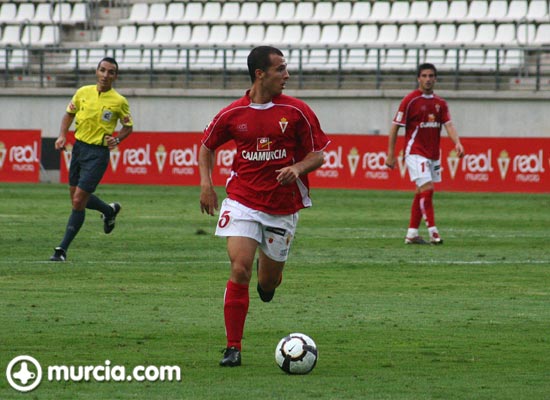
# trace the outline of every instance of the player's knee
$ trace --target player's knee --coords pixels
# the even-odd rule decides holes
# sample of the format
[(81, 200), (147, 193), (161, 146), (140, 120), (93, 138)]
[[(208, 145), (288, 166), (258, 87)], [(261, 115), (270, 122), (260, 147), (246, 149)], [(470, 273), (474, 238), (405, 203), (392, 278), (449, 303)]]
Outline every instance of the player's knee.
[(245, 284), (250, 282), (252, 273), (252, 268), (241, 263), (233, 262), (231, 266), (231, 275), (232, 279), (238, 283)]

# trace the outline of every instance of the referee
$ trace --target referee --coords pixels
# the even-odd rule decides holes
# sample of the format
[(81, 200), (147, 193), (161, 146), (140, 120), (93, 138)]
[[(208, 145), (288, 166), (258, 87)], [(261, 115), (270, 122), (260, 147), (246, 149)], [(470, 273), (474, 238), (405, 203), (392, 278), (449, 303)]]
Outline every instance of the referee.
[[(104, 231), (107, 235), (114, 229), (116, 217), (122, 208), (119, 203), (106, 203), (93, 194), (96, 189), (106, 170), (110, 159), (110, 150), (115, 148), (120, 142), (130, 135), (133, 129), (133, 124), (127, 99), (118, 93), (112, 86), (118, 75), (118, 65), (115, 59), (106, 56), (99, 63), (96, 70), (97, 84), (84, 86), (77, 90), (67, 108), (61, 123), (60, 132), (55, 144), (56, 151), (65, 149), (67, 132), (75, 119), (75, 142), (72, 152), (69, 174), (70, 193), (72, 204), (72, 209), (63, 239), (50, 258), (51, 261), (66, 261), (69, 245), (76, 236), (85, 221), (85, 208), (99, 211), (102, 215), (104, 226)], [(117, 136), (112, 136), (119, 120), (122, 126)]]

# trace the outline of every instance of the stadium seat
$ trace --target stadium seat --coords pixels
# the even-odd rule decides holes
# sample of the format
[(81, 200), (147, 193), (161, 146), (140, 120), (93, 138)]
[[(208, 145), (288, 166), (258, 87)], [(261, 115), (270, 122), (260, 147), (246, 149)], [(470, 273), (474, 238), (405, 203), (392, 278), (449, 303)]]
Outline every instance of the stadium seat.
[(103, 44), (111, 44), (111, 45), (116, 43), (118, 39), (118, 27), (116, 26), (104, 26), (102, 29), (98, 42), (98, 43)]
[(56, 3), (53, 8), (52, 21), (55, 23), (68, 24), (72, 23), (71, 17), (72, 15), (72, 8), (70, 3)]
[[(203, 6), (202, 3), (194, 2), (189, 2), (191, 3), (186, 3), (184, 17), (183, 15), (182, 21), (187, 22), (194, 22), (196, 23), (201, 21), (202, 17), (203, 10)], [(211, 3), (206, 3), (209, 4)]]
[(149, 11), (149, 5), (146, 3), (134, 3), (131, 8), (129, 16), (127, 21), (133, 23), (146, 23)]
[(1, 44), (4, 45), (16, 45), (20, 44), (21, 38), (21, 26), (19, 25), (6, 25), (3, 30), (3, 32)]
[(354, 2), (350, 18), (350, 22), (366, 22), (369, 18), (372, 10), (370, 2)]
[(135, 38), (135, 43), (138, 44), (152, 44), (155, 37), (155, 29), (153, 25), (140, 25), (142, 26), (138, 26)]
[[(0, 7), (0, 23), (8, 23), (12, 22), (16, 20), (17, 11), (17, 7), (16, 4), (12, 3), (3, 3)], [(4, 54), (6, 53), (2, 51), (0, 51)]]
[(203, 7), (203, 11), (201, 19), (204, 22), (215, 22), (220, 20), (222, 8), (221, 3), (217, 1), (213, 2), (206, 2)]
[(497, 26), (495, 36), (493, 42), (498, 45), (506, 45), (513, 44), (517, 43), (516, 32), (516, 28), (515, 24), (511, 23), (506, 23), (504, 24), (500, 24)]
[[(178, 3), (170, 2), (168, 6), (164, 20), (167, 23), (173, 22), (174, 23), (182, 23), (185, 12), (184, 3)], [(163, 58), (161, 53), (159, 60)], [(169, 55), (172, 57), (174, 54)]]
[(443, 64), (443, 68), (452, 70), (459, 69), (461, 65), (464, 61), (464, 49), (450, 49), (446, 51), (445, 63)]
[(524, 60), (524, 55), (523, 50), (517, 49), (507, 49), (504, 57), (504, 61), (501, 63), (500, 68), (506, 70), (520, 68), (523, 66)]
[[(307, 25), (303, 27), (300, 43), (310, 45), (318, 44), (320, 40), (321, 36), (321, 26), (317, 24), (313, 25)], [(289, 43), (292, 44), (292, 42)]]
[(388, 15), (389, 20), (398, 22), (408, 19), (410, 6), (408, 1), (396, 1), (392, 2), (391, 9), (389, 16)]
[(364, 69), (367, 64), (367, 57), (369, 50), (364, 48), (351, 48), (345, 58), (343, 64), (343, 68), (347, 70), (353, 70)]
[(428, 45), (434, 43), (436, 39), (437, 31), (437, 26), (434, 24), (421, 24), (418, 29), (418, 33), (416, 38), (416, 42), (420, 44)]
[(322, 28), (320, 37), (318, 42), (322, 44), (336, 44), (340, 43), (339, 41), (340, 31), (340, 27), (335, 24), (331, 24), (327, 25), (323, 25)]
[(331, 19), (333, 11), (333, 3), (325, 1), (322, 1), (315, 3), (315, 8), (312, 20), (321, 22), (328, 23)]
[(229, 28), (226, 43), (228, 44), (232, 44), (237, 45), (243, 43), (245, 40), (247, 32), (246, 27), (245, 25), (231, 25)]
[(247, 58), (250, 52), (250, 49), (237, 49), (234, 53), (232, 59), (228, 61), (227, 68), (230, 70), (243, 71), (247, 71)]
[(88, 18), (88, 7), (87, 3), (77, 3), (73, 5), (70, 20), (71, 23), (75, 24), (79, 24), (87, 22)]
[(287, 25), (284, 29), (284, 34), (282, 39), (282, 43), (289, 45), (299, 43), (302, 41), (302, 27), (299, 25)]
[(406, 20), (419, 22), (427, 19), (429, 10), (429, 1), (412, 1), (411, 4), (408, 16), (407, 15)]
[(443, 24), (439, 25), (438, 31), (435, 42), (437, 44), (447, 44), (454, 43), (456, 35), (456, 26), (453, 24)]
[(347, 24), (349, 25), (343, 25), (340, 32), (339, 43), (342, 44), (347, 45), (354, 44), (357, 42), (359, 30), (359, 26), (355, 24), (351, 25)]
[(296, 21), (299, 21), (304, 22), (311, 21), (313, 18), (315, 6), (316, 5), (312, 2), (299, 2), (296, 7), (295, 18)]
[(528, 6), (528, 1), (524, 0), (512, 0), (509, 5), (507, 14), (504, 20), (513, 21), (520, 21), (527, 16)]
[(437, 68), (445, 64), (445, 51), (444, 49), (436, 48), (431, 48), (426, 50), (426, 53), (423, 61), (434, 64)]
[(532, 21), (546, 20), (548, 17), (548, 8), (547, 1), (541, 0), (534, 0), (529, 2), (529, 6), (527, 14), (527, 20)]
[(137, 48), (131, 48), (129, 49), (125, 49), (121, 58), (119, 57), (118, 61), (122, 70), (128, 70), (126, 71), (146, 69), (150, 64), (147, 61), (144, 65), (142, 62), (143, 56), (142, 50)]
[(456, 36), (454, 42), (458, 44), (469, 44), (475, 41), (476, 33), (476, 27), (474, 24), (466, 23), (458, 25)]
[(532, 43), (535, 37), (536, 32), (536, 28), (535, 24), (519, 24), (517, 27), (517, 32), (516, 36), (518, 44), (528, 45)]
[(208, 42), (210, 34), (210, 29), (209, 25), (196, 25), (192, 27), (191, 36), (189, 40), (189, 44), (196, 45), (206, 45)]
[(21, 3), (18, 8), (17, 17), (16, 15), (15, 21), (18, 22), (33, 21), (35, 13), (35, 7), (33, 3)]
[(24, 25), (21, 36), (21, 44), (28, 46), (35, 45), (39, 44), (41, 36), (41, 30), (40, 26), (36, 25)]
[(39, 44), (44, 46), (60, 44), (61, 40), (61, 33), (60, 29), (58, 25), (46, 25), (42, 27), (42, 29)]
[(475, 39), (473, 41), (474, 44), (486, 45), (490, 45), (494, 43), (496, 33), (496, 29), (495, 24), (488, 23), (478, 25), (477, 31), (475, 35)]
[(208, 41), (208, 43), (215, 46), (216, 45), (220, 45), (224, 44), (227, 39), (228, 35), (228, 26), (226, 25), (212, 25), (210, 28), (210, 35)]
[(244, 43), (252, 45), (258, 45), (264, 42), (264, 41), (266, 30), (264, 25), (250, 25), (247, 30), (246, 32), (246, 36), (244, 42)]
[(197, 50), (196, 56), (190, 64), (190, 69), (207, 70), (221, 70), (223, 67), (223, 59), (220, 57), (218, 57), (218, 52), (216, 49), (206, 48), (202, 48)]
[(373, 3), (371, 11), (368, 20), (377, 22), (389, 19), (391, 8), (389, 1), (377, 1)]
[(269, 25), (267, 27), (264, 40), (269, 44), (273, 45), (282, 43), (283, 39), (284, 31), (284, 29), (282, 25)]
[(351, 18), (352, 7), (352, 3), (348, 1), (341, 1), (334, 3), (334, 8), (332, 16), (330, 21), (343, 23), (349, 21)]
[(429, 12), (426, 18), (429, 21), (443, 21), (447, 17), (448, 11), (448, 2), (446, 1), (434, 0), (436, 1), (432, 1), (429, 10)]
[[(187, 44), (189, 41), (191, 37), (191, 27), (188, 25), (179, 25), (175, 26), (172, 39), (172, 43), (177, 44)], [(171, 57), (174, 55), (172, 54), (169, 56)], [(161, 53), (161, 57), (162, 59), (162, 55)]]
[(469, 6), (468, 13), (465, 19), (472, 21), (479, 21), (485, 19), (487, 15), (488, 9), (488, 4), (487, 0), (472, 0)]
[(357, 44), (372, 44), (376, 43), (379, 35), (377, 26), (373, 24), (365, 24), (360, 27), (357, 39)]
[(18, 70), (26, 67), (28, 63), (28, 51), (24, 49), (14, 49), (10, 51), (9, 50), (8, 69), (13, 70)]
[(400, 44), (415, 43), (417, 40), (417, 24), (404, 24), (399, 27), (399, 30), (397, 38), (394, 43)]
[(240, 13), (239, 20), (244, 21), (254, 21), (258, 18), (259, 8), (258, 3), (254, 2), (246, 2), (241, 4), (241, 9)]
[(387, 24), (389, 25), (382, 25), (380, 28), (379, 34), (377, 40), (376, 38), (376, 43), (379, 44), (383, 44), (381, 45), (387, 44), (389, 45), (395, 43), (396, 39), (397, 39), (398, 31), (397, 25), (391, 24)]
[(447, 15), (445, 20), (450, 21), (455, 21), (459, 22), (465, 19), (467, 15), (468, 11), (468, 1), (451, 1), (450, 4)]
[[(268, 2), (262, 2), (258, 10), (257, 18), (258, 22), (269, 22), (273, 21), (276, 17), (277, 13), (277, 7), (276, 3)], [(253, 17), (246, 15), (243, 16), (248, 20)]]
[(126, 25), (120, 27), (117, 42), (119, 44), (131, 44), (135, 43), (136, 38), (137, 34), (137, 26), (133, 25)]
[(536, 34), (533, 41), (533, 44), (538, 45), (546, 45), (550, 44), (550, 23), (544, 23), (537, 26)]
[(470, 70), (481, 70), (486, 68), (485, 61), (485, 51), (482, 49), (467, 49), (466, 52), (465, 57), (461, 66), (461, 69)]
[(152, 42), (154, 44), (160, 45), (172, 43), (173, 33), (173, 29), (171, 25), (161, 25), (156, 28), (154, 38)]
[[(169, 48), (171, 49), (163, 49), (159, 51), (158, 60), (156, 63), (155, 68), (161, 70), (174, 70), (179, 68), (183, 68), (187, 65), (181, 61), (187, 58), (182, 59), (180, 58), (180, 49), (175, 49)], [(185, 50), (181, 50), (181, 52), (185, 54)]]
[(220, 21), (229, 22), (234, 22), (238, 21), (240, 13), (240, 4), (241, 3), (228, 1), (229, 2), (224, 2), (222, 8), (220, 17)]
[(485, 19), (496, 22), (503, 20), (506, 16), (508, 12), (508, 5), (506, 0), (492, 0), (489, 4), (488, 12)]
[(296, 4), (292, 2), (282, 2), (278, 4), (277, 9), (275, 20), (278, 21), (287, 23), (291, 21), (294, 21), (295, 17), (296, 8)]
[(147, 23), (152, 24), (156, 24), (165, 22), (166, 17), (167, 5), (164, 3), (152, 3), (149, 8), (149, 12), (147, 16)]
[(407, 55), (406, 53), (406, 49), (400, 48), (391, 48), (386, 51), (385, 56), (381, 65), (381, 69), (401, 69), (405, 61)]
[(32, 20), (33, 23), (51, 23), (52, 21), (53, 9), (52, 4), (48, 3), (39, 3), (38, 5), (37, 3), (35, 10), (35, 14)]

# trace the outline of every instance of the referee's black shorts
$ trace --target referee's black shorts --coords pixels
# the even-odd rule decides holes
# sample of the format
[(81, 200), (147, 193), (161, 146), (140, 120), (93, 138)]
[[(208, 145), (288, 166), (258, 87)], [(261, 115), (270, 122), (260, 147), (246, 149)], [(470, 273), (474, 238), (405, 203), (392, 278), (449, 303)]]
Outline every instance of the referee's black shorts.
[(93, 145), (77, 140), (72, 150), (71, 161), (69, 172), (69, 185), (76, 186), (89, 193), (93, 193), (101, 180), (108, 166), (110, 158), (110, 152), (108, 146)]

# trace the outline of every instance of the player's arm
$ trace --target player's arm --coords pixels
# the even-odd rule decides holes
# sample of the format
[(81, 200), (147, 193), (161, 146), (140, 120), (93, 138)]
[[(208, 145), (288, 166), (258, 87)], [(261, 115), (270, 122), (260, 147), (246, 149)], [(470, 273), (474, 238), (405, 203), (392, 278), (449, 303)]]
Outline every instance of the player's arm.
[(118, 134), (116, 137), (111, 135), (107, 135), (106, 137), (106, 141), (108, 146), (111, 150), (115, 148), (116, 146), (133, 132), (133, 126), (131, 125), (123, 125)]
[(76, 115), (66, 112), (62, 119), (58, 137), (55, 143), (55, 149), (60, 150), (64, 149), (66, 144), (66, 139), (68, 131)]
[(215, 151), (210, 150), (202, 144), (199, 151), (199, 159), (198, 159), (200, 178), (200, 200), (201, 212), (206, 213), (210, 215), (214, 215), (214, 211), (218, 209), (218, 202), (217, 195), (214, 189), (212, 178), (212, 173), (215, 162)]
[(392, 124), (388, 136), (388, 149), (386, 162), (386, 166), (392, 170), (395, 166), (396, 161), (395, 154), (395, 149), (398, 132), (400, 126), (396, 124)]
[(276, 170), (277, 174), (276, 180), (282, 185), (287, 185), (292, 183), (296, 181), (299, 177), (299, 176), (307, 174), (322, 166), (324, 162), (324, 151), (309, 152), (302, 160), (290, 166), (286, 167)]
[(464, 148), (460, 141), (458, 134), (456, 129), (451, 121), (449, 121), (444, 125), (448, 135), (455, 145), (455, 150), (457, 153), (458, 157), (462, 157), (464, 154)]

